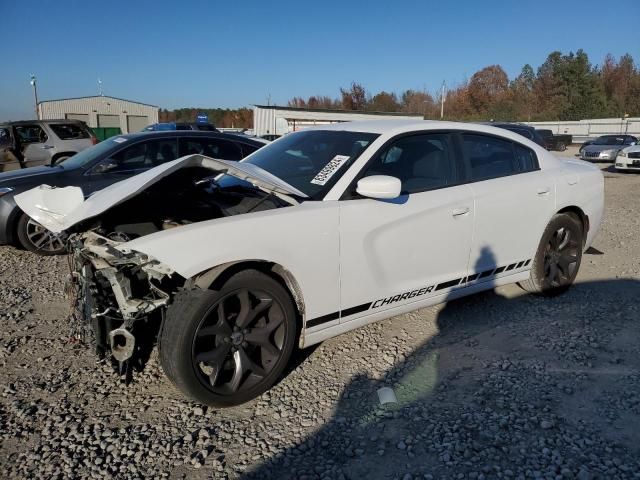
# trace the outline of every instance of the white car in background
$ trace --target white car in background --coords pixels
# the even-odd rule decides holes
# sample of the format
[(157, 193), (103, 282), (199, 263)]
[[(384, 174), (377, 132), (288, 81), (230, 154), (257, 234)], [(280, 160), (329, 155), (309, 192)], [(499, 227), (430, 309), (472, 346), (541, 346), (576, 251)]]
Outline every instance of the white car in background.
[(600, 226), (604, 208), (603, 175), (597, 167), (579, 160), (560, 160), (540, 146), (513, 132), (485, 125), (426, 121), (382, 121), (338, 124), (291, 133), (239, 162), (229, 162), (196, 155), (185, 156), (113, 185), (85, 199), (77, 187), (33, 189), (16, 196), (16, 203), (39, 223), (56, 232), (69, 231), (76, 318), (99, 349), (125, 365), (157, 341), (162, 366), (171, 380), (187, 395), (210, 406), (228, 406), (246, 402), (268, 389), (281, 375), (296, 344), (303, 348), (372, 322), (516, 281), (528, 291), (546, 295), (560, 294), (575, 281), (584, 250), (590, 246)]
[(640, 145), (635, 145), (624, 148), (620, 151), (617, 156), (615, 162), (615, 166), (616, 170), (625, 171), (640, 171)]

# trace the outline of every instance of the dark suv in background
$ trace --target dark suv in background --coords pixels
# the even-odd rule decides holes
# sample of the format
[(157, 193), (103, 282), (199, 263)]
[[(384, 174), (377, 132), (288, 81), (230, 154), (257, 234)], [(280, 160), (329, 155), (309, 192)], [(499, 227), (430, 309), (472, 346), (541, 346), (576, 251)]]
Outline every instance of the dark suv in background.
[(491, 126), (508, 130), (519, 134), (541, 146), (547, 148), (544, 140), (541, 136), (539, 132), (533, 127), (523, 124), (519, 123), (501, 122), (486, 122), (485, 125)]
[(97, 143), (96, 137), (84, 122), (76, 120), (39, 120), (35, 121), (23, 121), (9, 122), (0, 124), (0, 172), (8, 171), (42, 165), (53, 165)]

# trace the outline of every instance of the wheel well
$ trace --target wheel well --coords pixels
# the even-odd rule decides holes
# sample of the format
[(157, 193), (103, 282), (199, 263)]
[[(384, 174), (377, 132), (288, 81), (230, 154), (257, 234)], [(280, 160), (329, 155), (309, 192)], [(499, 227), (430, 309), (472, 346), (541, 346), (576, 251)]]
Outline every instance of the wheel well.
[(58, 152), (60, 153), (56, 153), (52, 158), (52, 162), (55, 164), (58, 160), (60, 157), (67, 156), (72, 156), (76, 154), (78, 152)]
[(584, 233), (583, 238), (583, 243), (586, 242), (587, 234), (589, 231), (589, 219), (587, 215), (580, 208), (576, 206), (568, 206), (557, 212), (560, 213), (569, 213), (573, 214), (578, 217), (582, 224)]
[(219, 290), (233, 275), (241, 271), (249, 269), (257, 270), (272, 278), (282, 285), (290, 295), (293, 301), (297, 311), (299, 320), (301, 325), (304, 317), (304, 302), (301, 290), (298, 283), (292, 274), (282, 266), (273, 262), (258, 260), (233, 262), (215, 267), (197, 275), (190, 282), (203, 289)]
[(9, 216), (7, 223), (7, 227), (8, 243), (19, 246), (21, 246), (20, 242), (18, 238), (18, 226), (20, 218), (24, 215), (27, 215), (17, 206)]

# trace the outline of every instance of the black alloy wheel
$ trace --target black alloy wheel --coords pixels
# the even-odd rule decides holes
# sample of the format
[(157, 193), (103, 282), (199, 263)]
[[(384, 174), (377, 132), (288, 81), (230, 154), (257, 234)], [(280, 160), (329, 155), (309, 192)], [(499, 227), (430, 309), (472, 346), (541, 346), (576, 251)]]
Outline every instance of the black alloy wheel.
[(547, 244), (544, 256), (544, 277), (545, 283), (548, 288), (561, 288), (570, 285), (575, 277), (577, 271), (579, 258), (579, 252), (581, 248), (581, 239), (569, 228), (565, 226), (560, 226), (551, 236)]
[(554, 215), (544, 231), (534, 258), (531, 264), (530, 278), (518, 284), (524, 289), (532, 293), (553, 296), (564, 292), (573, 284), (577, 275), (581, 262), (584, 243), (584, 231), (582, 222), (574, 213), (562, 213)]
[(227, 395), (247, 390), (264, 380), (276, 364), (284, 349), (284, 322), (285, 318), (283, 308), (266, 292), (255, 289), (241, 289), (228, 294), (213, 305), (197, 329), (193, 342), (192, 361), (200, 379), (212, 392)]
[(276, 278), (256, 270), (248, 269), (234, 274), (217, 290), (204, 290), (195, 288), (179, 293), (167, 310), (161, 330), (159, 342), (160, 360), (165, 373), (179, 389), (192, 398), (207, 405), (222, 407), (237, 405), (253, 399), (268, 389), (278, 380), (289, 360), (296, 341), (298, 324), (295, 303), (286, 288)]

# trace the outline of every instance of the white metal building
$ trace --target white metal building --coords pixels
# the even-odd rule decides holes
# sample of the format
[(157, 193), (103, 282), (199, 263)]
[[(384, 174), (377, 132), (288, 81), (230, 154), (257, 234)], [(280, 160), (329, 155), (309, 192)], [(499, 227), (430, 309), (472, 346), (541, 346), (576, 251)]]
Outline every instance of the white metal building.
[(76, 98), (42, 101), (38, 103), (39, 119), (75, 119), (84, 121), (90, 127), (116, 127), (121, 129), (122, 133), (128, 133), (140, 131), (149, 124), (157, 123), (159, 108), (155, 106), (108, 96), (90, 96)]
[(360, 120), (389, 119), (399, 119), (422, 120), (424, 115), (386, 112), (374, 112), (320, 109), (310, 109), (276, 106), (254, 105), (253, 120), (254, 134), (258, 136), (270, 134), (280, 135), (312, 126), (317, 125)]

